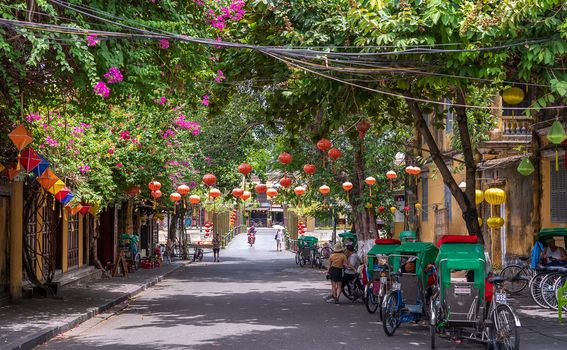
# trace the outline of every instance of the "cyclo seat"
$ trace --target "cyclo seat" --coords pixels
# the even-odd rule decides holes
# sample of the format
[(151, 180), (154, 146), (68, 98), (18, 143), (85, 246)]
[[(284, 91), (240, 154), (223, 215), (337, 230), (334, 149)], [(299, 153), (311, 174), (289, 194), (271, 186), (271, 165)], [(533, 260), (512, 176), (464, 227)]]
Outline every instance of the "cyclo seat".
[(488, 278), (488, 282), (492, 284), (496, 284), (501, 283), (505, 281), (505, 278), (504, 278), (500, 276), (495, 276)]

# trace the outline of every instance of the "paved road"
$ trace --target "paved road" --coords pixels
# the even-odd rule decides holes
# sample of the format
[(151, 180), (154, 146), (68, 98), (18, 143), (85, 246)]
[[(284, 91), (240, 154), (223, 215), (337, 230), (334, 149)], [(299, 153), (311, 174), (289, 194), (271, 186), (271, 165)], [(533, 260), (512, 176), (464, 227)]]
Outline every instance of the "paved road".
[[(98, 317), (40, 347), (44, 349), (250, 349), (373, 349), (377, 348), (398, 349), (428, 349), (428, 330), (424, 324), (403, 324), (393, 337), (386, 337), (375, 316), (368, 314), (362, 304), (353, 304), (344, 300), (341, 305), (327, 304), (322, 300), (329, 290), (323, 271), (296, 267), (292, 254), (288, 252), (275, 252), (274, 230), (259, 230), (256, 244), (253, 248), (247, 245), (245, 235), (238, 236), (222, 254), (220, 263), (213, 263), (211, 254), (205, 254), (205, 262), (193, 264), (171, 275), (168, 279), (143, 293), (116, 314)], [(478, 344), (459, 344), (446, 340), (439, 340), (438, 349), (482, 349)], [(532, 332), (528, 343), (534, 345), (550, 344), (551, 340)], [(524, 349), (534, 348), (526, 345)]]

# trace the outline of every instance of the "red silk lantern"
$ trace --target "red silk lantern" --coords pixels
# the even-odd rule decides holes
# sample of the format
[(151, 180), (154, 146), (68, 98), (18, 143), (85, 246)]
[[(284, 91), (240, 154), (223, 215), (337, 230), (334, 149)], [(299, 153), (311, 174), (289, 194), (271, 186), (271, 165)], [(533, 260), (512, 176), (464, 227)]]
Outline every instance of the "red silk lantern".
[(385, 207), (383, 206), (379, 206), (378, 209), (379, 213), (383, 213), (385, 211)]
[(393, 171), (391, 170), (386, 173), (386, 177), (391, 180), (397, 178), (397, 174)]
[(216, 184), (217, 179), (215, 175), (210, 173), (203, 175), (202, 181), (209, 187), (214, 185), (215, 184)]
[(191, 195), (189, 198), (189, 202), (194, 205), (199, 204), (201, 200), (199, 196), (197, 195)]
[(127, 191), (127, 194), (130, 196), (134, 197), (140, 194), (141, 190), (139, 186), (130, 186)]
[(286, 152), (282, 152), (278, 157), (279, 162), (282, 164), (286, 165), (292, 162), (293, 158), (292, 155)]
[(161, 187), (161, 183), (157, 181), (152, 181), (148, 184), (148, 188), (152, 191), (160, 190)]
[(213, 188), (209, 191), (209, 196), (215, 198), (220, 197), (221, 195), (221, 191), (219, 189)]
[(370, 197), (372, 196), (371, 187), (373, 185), (376, 183), (376, 179), (373, 177), (370, 176), (365, 179), (365, 183), (369, 186), (369, 191)]
[(188, 185), (182, 184), (177, 187), (177, 192), (183, 196), (184, 195), (188, 194), (190, 191), (190, 189)]
[(232, 195), (237, 198), (239, 198), (243, 195), (244, 191), (243, 189), (239, 188), (234, 188), (232, 191)]
[(170, 194), (170, 200), (174, 202), (177, 202), (181, 200), (181, 194), (176, 192), (174, 192)]
[(353, 184), (350, 182), (344, 182), (342, 185), (343, 189), (348, 192), (349, 191), (353, 188)]
[(292, 179), (288, 177), (282, 177), (284, 178), (280, 179), (280, 185), (285, 188), (287, 188), (291, 186), (292, 184)]
[(319, 192), (323, 195), (327, 195), (330, 191), (330, 187), (326, 185), (322, 185), (321, 187), (320, 185)]
[(361, 140), (364, 139), (365, 135), (365, 133), (369, 130), (370, 126), (370, 124), (367, 120), (363, 119), (356, 124), (356, 128), (359, 134), (359, 136)]
[(325, 138), (323, 138), (317, 142), (316, 146), (319, 150), (323, 152), (327, 152), (332, 146), (331, 141)]
[(277, 190), (273, 188), (271, 188), (267, 189), (267, 195), (271, 198), (276, 197), (278, 195), (278, 191)]
[(70, 189), (65, 186), (61, 190), (60, 189), (56, 195), (55, 193), (55, 197), (58, 201), (62, 201), (67, 195), (67, 194), (71, 192)]
[(41, 158), (33, 148), (30, 147), (26, 149), (21, 153), (20, 162), (20, 163), (27, 172), (29, 172), (37, 166), (38, 166), (41, 161)]
[(251, 192), (247, 191), (244, 191), (241, 197), (241, 199), (245, 201), (249, 199), (251, 196)]
[(252, 170), (252, 169), (251, 165), (245, 162), (243, 163), (241, 163), (238, 167), (238, 171), (245, 176), (247, 176)]
[(329, 157), (334, 160), (336, 161), (342, 154), (342, 152), (337, 148), (333, 148), (328, 151), (328, 153)]
[(301, 186), (298, 186), (294, 188), (294, 191), (297, 196), (301, 196), (305, 193), (306, 189), (305, 188)]
[(261, 193), (265, 193), (267, 190), (267, 186), (264, 184), (257, 184), (255, 187), (255, 192), (259, 194)]
[(81, 208), (79, 212), (84, 216), (85, 215), (88, 213), (92, 206), (87, 204), (81, 204)]
[(303, 168), (304, 172), (309, 175), (312, 175), (316, 170), (316, 166), (312, 164), (305, 164)]
[(151, 196), (155, 199), (160, 198), (162, 196), (162, 192), (158, 189), (159, 190), (155, 190), (151, 191)]

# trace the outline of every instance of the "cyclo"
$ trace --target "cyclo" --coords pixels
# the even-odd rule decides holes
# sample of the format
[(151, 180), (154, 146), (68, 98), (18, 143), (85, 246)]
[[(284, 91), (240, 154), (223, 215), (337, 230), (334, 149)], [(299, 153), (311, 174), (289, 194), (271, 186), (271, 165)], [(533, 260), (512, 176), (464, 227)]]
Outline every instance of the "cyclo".
[(439, 249), (431, 243), (421, 242), (407, 242), (401, 244), (388, 258), (388, 268), (390, 272), (389, 280), (390, 290), (384, 299), (381, 310), (384, 330), (388, 336), (392, 336), (401, 323), (418, 322), (429, 310), (430, 285), (434, 285), (435, 273), (433, 266)]
[(356, 234), (351, 232), (343, 232), (345, 233), (340, 233), (339, 236), (341, 238), (341, 242), (344, 248), (345, 247), (351, 244), (356, 252), (358, 249), (358, 239)]
[(300, 236), (298, 239), (298, 249), (296, 253), (295, 259), (296, 263), (302, 267), (308, 263), (311, 263), (312, 268), (316, 266), (318, 267), (322, 266), (322, 261), (319, 253), (317, 248), (318, 238), (311, 236)]
[[(400, 246), (401, 242), (396, 239), (375, 239), (375, 245), (367, 252), (367, 269), (366, 274), (367, 278), (367, 282), (365, 286), (365, 302), (367, 311), (372, 314), (376, 312), (381, 306), (383, 299), (389, 288), (388, 279), (389, 275), (388, 262), (388, 256), (393, 253)], [(380, 317), (382, 316), (380, 311)]]
[[(448, 235), (442, 237), (438, 242), (440, 249), (436, 262), (438, 273), (438, 282), (434, 289), (430, 305), (430, 326), (431, 348), (435, 348), (437, 333), (451, 335), (485, 343), (489, 348), (504, 349), (519, 349), (519, 340), (517, 329), (520, 325), (519, 320), (512, 309), (506, 302), (506, 298), (502, 284), (504, 277), (488, 277), (489, 264), (487, 265), (483, 246), (477, 243), (477, 236), (462, 236)], [(497, 291), (493, 296), (493, 286)], [(466, 275), (457, 276), (466, 271)]]

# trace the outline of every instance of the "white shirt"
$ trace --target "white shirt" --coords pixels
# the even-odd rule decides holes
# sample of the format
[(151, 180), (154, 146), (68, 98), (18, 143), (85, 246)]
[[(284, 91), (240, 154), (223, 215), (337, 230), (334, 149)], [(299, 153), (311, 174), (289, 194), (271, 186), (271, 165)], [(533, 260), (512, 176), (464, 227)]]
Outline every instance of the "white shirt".
[(283, 232), (280, 230), (279, 229), (276, 233), (276, 237), (277, 235), (276, 239), (279, 241), (283, 241), (284, 237)]
[(351, 265), (352, 265), (353, 269), (352, 271), (350, 268), (345, 268), (344, 274), (356, 274), (359, 266), (361, 264), (361, 260), (359, 256), (355, 253), (353, 253), (349, 256), (348, 260)]

